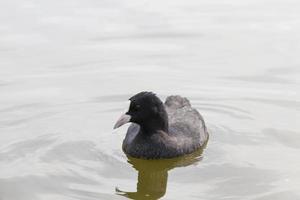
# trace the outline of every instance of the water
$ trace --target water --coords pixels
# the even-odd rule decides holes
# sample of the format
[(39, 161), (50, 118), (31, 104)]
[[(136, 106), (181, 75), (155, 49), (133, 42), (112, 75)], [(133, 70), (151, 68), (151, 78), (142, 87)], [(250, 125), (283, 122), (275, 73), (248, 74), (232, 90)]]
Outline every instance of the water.
[[(108, 1), (72, 1), (68, 0), (52, 1), (11, 1), (0, 1), (0, 200), (67, 199), (126, 199), (126, 197), (142, 199), (154, 199), (160, 197), (167, 199), (245, 199), (253, 200), (300, 199), (300, 125), (299, 121), (300, 99), (299, 92), (300, 56), (300, 3), (295, 0), (260, 1), (256, 0), (201, 1), (191, 0), (144, 1), (132, 0), (127, 2), (118, 0)], [(121, 150), (121, 145), (127, 126), (113, 132), (112, 127), (126, 107), (127, 100), (131, 95), (144, 90), (155, 91), (163, 100), (167, 95), (176, 94), (185, 95), (204, 117), (210, 133), (210, 139), (203, 154), (166, 161), (143, 161), (127, 158)]]

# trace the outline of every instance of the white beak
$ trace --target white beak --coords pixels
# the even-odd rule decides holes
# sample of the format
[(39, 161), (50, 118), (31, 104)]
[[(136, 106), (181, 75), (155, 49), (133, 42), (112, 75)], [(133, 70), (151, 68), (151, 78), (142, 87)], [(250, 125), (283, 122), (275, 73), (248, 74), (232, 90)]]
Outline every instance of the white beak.
[(126, 114), (123, 114), (118, 120), (114, 126), (114, 129), (118, 128), (123, 125), (129, 122), (130, 122), (131, 116)]

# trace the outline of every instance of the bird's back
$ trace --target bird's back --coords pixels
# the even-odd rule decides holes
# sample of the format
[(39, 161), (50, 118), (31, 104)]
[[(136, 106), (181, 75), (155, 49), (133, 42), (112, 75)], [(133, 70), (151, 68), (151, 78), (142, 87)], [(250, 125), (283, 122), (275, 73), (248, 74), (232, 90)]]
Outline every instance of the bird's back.
[(165, 102), (165, 107), (168, 114), (169, 126), (169, 133), (174, 136), (183, 138), (190, 139), (191, 145), (198, 145), (202, 146), (208, 139), (208, 135), (206, 127), (203, 118), (197, 110), (192, 107), (188, 99), (177, 95), (175, 96), (168, 96)]

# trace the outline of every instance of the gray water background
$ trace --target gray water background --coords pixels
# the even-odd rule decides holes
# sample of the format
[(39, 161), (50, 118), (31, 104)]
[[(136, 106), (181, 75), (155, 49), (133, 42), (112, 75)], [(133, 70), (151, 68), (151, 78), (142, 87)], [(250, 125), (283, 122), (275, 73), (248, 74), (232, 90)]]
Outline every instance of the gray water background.
[(134, 0), (127, 1), (113, 0), (69, 0), (37, 1), (1, 0), (0, 5), (0, 200), (68, 199), (125, 199), (114, 192), (116, 187), (129, 191), (136, 191), (137, 172), (127, 160), (120, 147), (125, 135), (126, 126), (112, 132), (112, 127), (119, 116), (127, 107), (126, 103), (128, 98), (139, 91), (148, 90), (156, 92), (162, 99), (171, 94), (178, 94), (188, 97), (192, 103), (203, 115), (210, 132), (210, 140), (199, 162), (183, 167), (175, 168), (169, 171), (166, 192), (162, 199), (251, 199), (263, 200), (300, 199), (300, 125), (299, 121), (300, 99), (299, 91), (300, 59), (300, 2), (295, 0), (217, 0), (209, 1), (187, 0), (183, 1), (175, 0), (158, 1)]

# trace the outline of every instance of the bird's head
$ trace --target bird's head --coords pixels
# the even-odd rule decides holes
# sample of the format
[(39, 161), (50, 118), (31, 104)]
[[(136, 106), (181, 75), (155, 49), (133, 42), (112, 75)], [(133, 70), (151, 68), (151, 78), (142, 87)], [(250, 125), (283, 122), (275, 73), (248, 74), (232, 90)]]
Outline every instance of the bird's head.
[(168, 127), (168, 117), (163, 103), (154, 93), (150, 92), (141, 92), (129, 98), (130, 102), (129, 110), (124, 114), (120, 118), (115, 124), (114, 129), (119, 127), (129, 122), (137, 123), (145, 132), (149, 132), (159, 130), (167, 131)]

